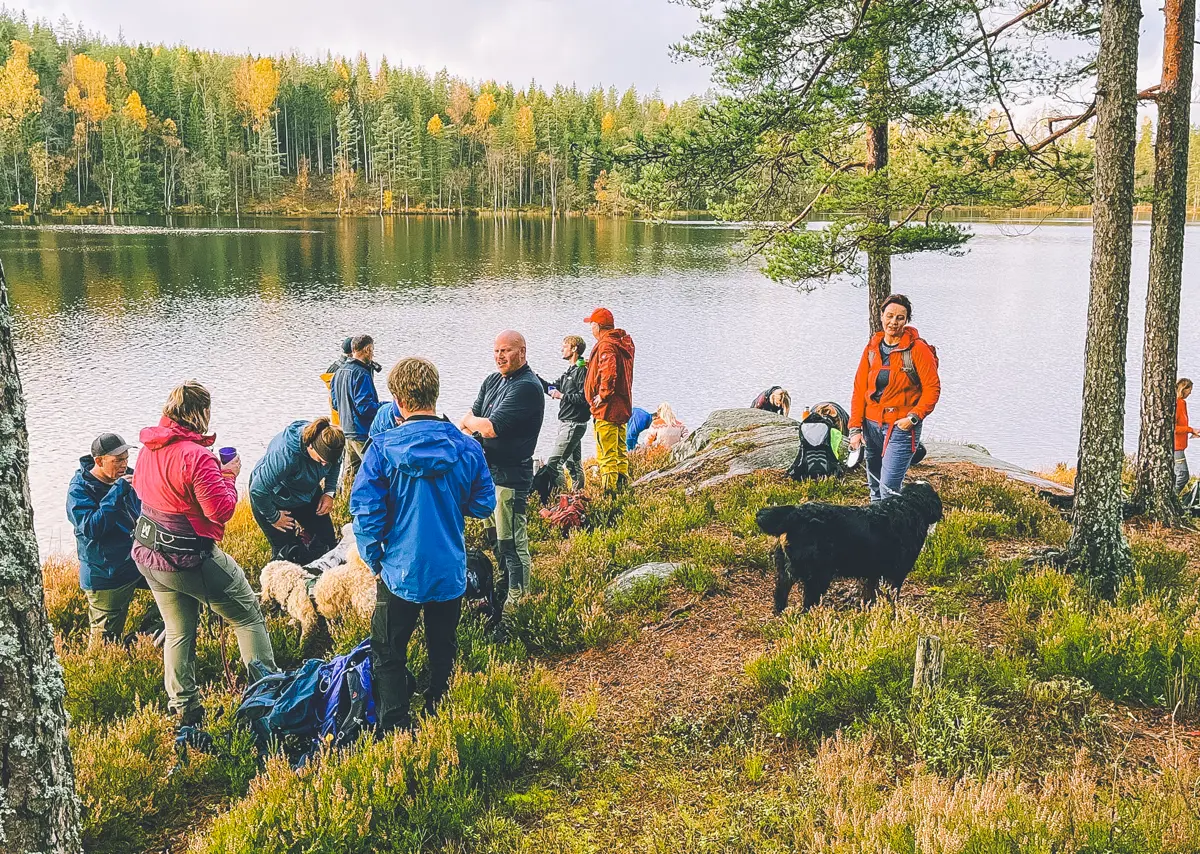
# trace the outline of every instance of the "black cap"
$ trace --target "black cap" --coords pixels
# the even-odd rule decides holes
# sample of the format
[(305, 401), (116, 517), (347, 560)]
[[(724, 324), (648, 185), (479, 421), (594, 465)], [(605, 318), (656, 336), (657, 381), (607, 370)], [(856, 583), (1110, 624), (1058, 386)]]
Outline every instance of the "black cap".
[(353, 337), (347, 337), (343, 340), (342, 347), (342, 351), (347, 355), (351, 354), (352, 348)]
[(117, 455), (137, 446), (127, 444), (122, 437), (114, 433), (102, 433), (94, 440), (91, 446), (91, 454), (93, 458)]

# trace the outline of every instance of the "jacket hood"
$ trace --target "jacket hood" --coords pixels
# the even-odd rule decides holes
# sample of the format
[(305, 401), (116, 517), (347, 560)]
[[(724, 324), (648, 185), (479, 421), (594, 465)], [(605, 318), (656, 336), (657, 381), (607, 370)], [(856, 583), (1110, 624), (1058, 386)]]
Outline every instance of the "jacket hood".
[[(920, 336), (916, 328), (910, 325), (905, 327), (901, 334), (897, 349), (905, 350), (911, 348), (916, 341)], [(881, 331), (874, 334), (872, 337), (870, 346), (877, 347), (883, 340), (885, 334)]]
[(428, 478), (438, 478), (455, 467), (464, 455), (466, 442), (476, 441), (467, 437), (454, 425), (444, 421), (419, 419), (407, 421), (393, 429), (377, 435), (372, 441), (380, 445), (380, 451), (391, 460), (405, 473), (413, 477)]
[(604, 340), (616, 347), (628, 358), (633, 356), (634, 350), (634, 344), (632, 338), (624, 329), (617, 328), (605, 333)]
[(92, 476), (91, 471), (95, 464), (94, 458), (90, 455), (84, 455), (79, 460), (81, 472), (86, 476)]
[(139, 435), (140, 441), (144, 447), (154, 450), (160, 449), (177, 440), (190, 440), (204, 446), (212, 446), (215, 442), (215, 434), (202, 435), (163, 416), (157, 426), (144, 428)]
[(308, 422), (302, 420), (291, 423), (284, 431), (284, 437), (287, 450), (293, 453), (298, 454), (304, 451), (302, 436), (302, 432)]

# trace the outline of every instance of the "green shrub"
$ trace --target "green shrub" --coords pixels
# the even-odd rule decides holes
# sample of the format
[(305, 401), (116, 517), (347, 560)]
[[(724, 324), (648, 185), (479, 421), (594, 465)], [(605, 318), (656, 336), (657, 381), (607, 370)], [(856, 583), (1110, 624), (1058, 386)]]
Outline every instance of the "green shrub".
[(1025, 569), (1021, 560), (1014, 559), (989, 561), (981, 567), (977, 577), (978, 590), (992, 599), (1003, 599), (1007, 598), (1010, 585), (1022, 575)]
[(64, 705), (71, 717), (72, 725), (91, 723), (100, 724), (130, 715), (139, 707), (144, 705), (159, 710), (165, 709), (166, 701), (163, 685), (163, 667), (162, 650), (154, 646), (152, 639), (140, 636), (128, 647), (113, 643), (97, 643), (90, 646), (83, 642), (66, 646), (60, 652), (60, 660), (63, 667), (66, 690)]
[(457, 677), (436, 717), (424, 720), (415, 739), (407, 733), (394, 733), (378, 741), (363, 740), (345, 751), (328, 753), (298, 771), (279, 760), (270, 760), (248, 796), (214, 821), (207, 833), (193, 841), (192, 851), (265, 854), (304, 851), (311, 854), (385, 851), (408, 852), (437, 849), (460, 838), (499, 784), (534, 769), (557, 767), (567, 760), (579, 733), (579, 722), (561, 708), (556, 688), (542, 672), (524, 673), (513, 665), (494, 664), (484, 673)]
[(1146, 539), (1135, 539), (1131, 543), (1134, 573), (1142, 577), (1144, 589), (1148, 592), (1164, 592), (1173, 593), (1179, 591), (1187, 566), (1187, 554), (1152, 540)]
[(901, 702), (911, 690), (912, 664), (921, 623), (913, 612), (882, 605), (863, 612), (846, 613), (820, 607), (786, 621), (774, 651), (750, 663), (747, 669), (752, 682), (771, 699), (763, 713), (763, 722), (772, 732), (805, 740), (866, 716), (880, 701)]
[(143, 707), (130, 716), (111, 723), (73, 725), (70, 736), (76, 783), (81, 803), (81, 830), (85, 849), (93, 854), (118, 853), (145, 849), (152, 840), (186, 820), (183, 811), (189, 793), (193, 795), (220, 774), (216, 758), (192, 751), (188, 763), (177, 768), (172, 719), (151, 707)]
[(1005, 516), (992, 512), (962, 511), (951, 510), (929, 535), (909, 578), (920, 583), (941, 584), (961, 580), (974, 563), (985, 555), (984, 541), (1010, 535), (1016, 528), (1016, 524)]
[(637, 580), (627, 589), (610, 597), (608, 606), (611, 611), (618, 614), (629, 613), (644, 616), (660, 611), (668, 602), (667, 578), (645, 577)]
[(44, 598), (49, 621), (56, 634), (65, 640), (87, 636), (89, 624), (87, 600), (79, 585), (79, 565), (76, 558), (53, 554), (44, 561), (42, 567)]
[(698, 595), (705, 595), (724, 588), (724, 582), (716, 573), (709, 569), (696, 566), (690, 563), (685, 563), (680, 566), (672, 576), (672, 580), (685, 590)]
[(1014, 525), (1013, 535), (1038, 539), (1054, 545), (1065, 543), (1070, 534), (1070, 527), (1050, 504), (1038, 496), (1033, 488), (1011, 480), (1002, 474), (982, 471), (968, 480), (950, 480), (942, 487), (940, 494), (945, 506), (950, 508), (1000, 514), (1008, 518)]
[(1037, 652), (1041, 660), (1040, 668), (1045, 676), (1073, 676), (1086, 680), (1105, 696), (1115, 700), (1132, 700), (1165, 707), (1169, 684), (1181, 676), (1193, 685), (1200, 681), (1200, 627), (1197, 623), (1197, 602), (1193, 596), (1177, 607), (1161, 599), (1149, 598), (1129, 608), (1102, 601), (1092, 609), (1079, 602), (1071, 602), (1044, 615), (1036, 628)]
[(872, 722), (876, 726), (890, 727), (901, 747), (932, 770), (943, 775), (985, 774), (1009, 752), (1008, 733), (999, 716), (997, 707), (974, 689), (958, 690), (953, 687), (944, 687), (928, 695), (897, 705), (891, 697)]

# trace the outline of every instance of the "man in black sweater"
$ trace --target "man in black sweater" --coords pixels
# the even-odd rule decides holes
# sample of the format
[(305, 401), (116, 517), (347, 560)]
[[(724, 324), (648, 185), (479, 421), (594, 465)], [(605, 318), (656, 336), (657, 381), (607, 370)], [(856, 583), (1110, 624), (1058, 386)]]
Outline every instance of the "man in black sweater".
[(498, 370), (485, 379), (470, 412), (461, 419), (458, 426), (481, 442), (496, 491), (495, 525), (497, 544), (496, 551), (501, 570), (496, 596), (497, 604), (514, 604), (528, 589), (531, 565), (526, 520), (528, 498), (533, 479), (533, 456), (542, 424), (545, 404), (542, 384), (527, 363), (525, 338), (516, 331), (504, 331), (495, 339), (494, 357)]
[(583, 386), (587, 370), (587, 362), (582, 358), (586, 345), (581, 337), (572, 335), (563, 340), (562, 357), (570, 366), (556, 381), (549, 382), (539, 376), (539, 380), (546, 394), (559, 401), (559, 425), (555, 447), (546, 463), (548, 471), (548, 488), (554, 488), (561, 484), (564, 467), (570, 478), (572, 489), (583, 489), (584, 481), (581, 445), (591, 417), (588, 403), (584, 395)]

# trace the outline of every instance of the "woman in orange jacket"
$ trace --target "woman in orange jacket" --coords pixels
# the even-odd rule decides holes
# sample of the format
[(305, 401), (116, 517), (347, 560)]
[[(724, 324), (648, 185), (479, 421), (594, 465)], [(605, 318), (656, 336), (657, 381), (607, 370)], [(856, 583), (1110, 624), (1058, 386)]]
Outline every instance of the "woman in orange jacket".
[(1186, 401), (1193, 389), (1193, 381), (1187, 378), (1182, 378), (1177, 381), (1177, 396), (1174, 427), (1174, 469), (1176, 491), (1182, 491), (1191, 479), (1186, 457), (1186, 451), (1190, 438), (1194, 436), (1200, 437), (1200, 429), (1190, 428)]
[(905, 475), (917, 448), (924, 420), (933, 412), (941, 391), (936, 352), (909, 323), (912, 315), (911, 303), (905, 295), (893, 294), (884, 301), (881, 315), (883, 331), (874, 335), (864, 350), (855, 378), (849, 421), (851, 450), (865, 445), (870, 497), (873, 502), (899, 492)]

